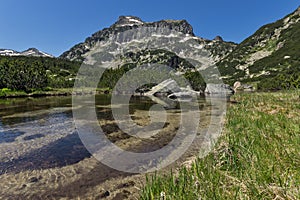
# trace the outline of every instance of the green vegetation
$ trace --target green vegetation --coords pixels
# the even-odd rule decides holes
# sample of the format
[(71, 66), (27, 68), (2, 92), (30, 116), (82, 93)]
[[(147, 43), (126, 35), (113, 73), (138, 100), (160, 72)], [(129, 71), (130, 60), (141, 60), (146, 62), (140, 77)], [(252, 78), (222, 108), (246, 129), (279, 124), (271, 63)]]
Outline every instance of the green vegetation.
[[(151, 63), (159, 64), (168, 66), (176, 71), (180, 71), (184, 73), (184, 77), (190, 84), (193, 89), (198, 91), (200, 90), (204, 90), (206, 85), (204, 80), (199, 72), (195, 72), (195, 67), (186, 60), (179, 57), (174, 53), (163, 50), (158, 49), (156, 50), (145, 50), (135, 53), (128, 52), (121, 59), (128, 62), (122, 66), (112, 69), (106, 69), (100, 79), (98, 86), (100, 88), (109, 88), (111, 91), (115, 86), (120, 78), (124, 76), (124, 74), (135, 68), (138, 66), (142, 66), (146, 64)], [(143, 86), (144, 89), (154, 86), (157, 82), (158, 79), (162, 81), (169, 78), (165, 75), (170, 73), (167, 71), (163, 72), (159, 71), (155, 71), (155, 67), (158, 67), (158, 65), (154, 65), (149, 67), (150, 70), (145, 70), (145, 73), (138, 73), (132, 74), (130, 80), (127, 80), (127, 85), (133, 86), (142, 80), (150, 83)], [(175, 75), (173, 78), (178, 80)]]
[(239, 94), (232, 97), (240, 103), (230, 105), (227, 112), (227, 117), (225, 129), (217, 144), (212, 152), (204, 158), (195, 161), (189, 169), (183, 168), (176, 174), (164, 175), (156, 175), (148, 178), (147, 183), (141, 194), (141, 199), (234, 199), (300, 199), (300, 157), (299, 153), (300, 145), (300, 91), (291, 91), (287, 92), (273, 93)]
[[(42, 95), (56, 88), (72, 88), (79, 68), (81, 64), (80, 62), (73, 62), (61, 59), (37, 57), (14, 57), (0, 56), (0, 88), (8, 88), (10, 91), (1, 91), (0, 96), (2, 97), (24, 95), (31, 93)], [(124, 74), (137, 66), (143, 65), (149, 63), (153, 63), (167, 65), (177, 71), (188, 72), (185, 76), (191, 83), (192, 87), (197, 90), (205, 88), (204, 82), (200, 74), (195, 72), (190, 72), (195, 68), (187, 61), (177, 56), (173, 53), (163, 50), (147, 50), (136, 53), (127, 53), (123, 59), (127, 64), (117, 68), (105, 70), (99, 81), (98, 88), (106, 88), (111, 91)], [(143, 80), (148, 78), (150, 83), (153, 78), (154, 77), (147, 77), (145, 74), (139, 74), (137, 78)], [(162, 73), (156, 73), (155, 76), (158, 76)], [(148, 86), (153, 86), (153, 83)], [(155, 80), (160, 79), (156, 77)]]
[[(121, 77), (123, 77), (123, 85), (119, 85), (118, 89), (125, 91), (126, 89), (134, 87), (135, 88), (140, 89), (142, 88), (147, 90), (157, 84), (160, 80), (161, 82), (171, 77), (180, 85), (183, 87), (186, 87), (186, 84), (182, 82), (182, 79), (178, 78), (178, 76), (174, 74), (169, 74), (169, 71), (156, 71), (155, 68), (148, 71), (146, 69), (144, 74), (141, 69), (137, 72), (133, 71), (129, 72), (130, 70), (136, 68), (136, 64), (130, 63), (114, 69), (106, 69), (100, 79), (98, 86), (98, 88), (106, 88), (111, 91), (116, 85)], [(200, 73), (196, 71), (187, 70), (183, 76), (194, 90), (199, 91), (201, 90), (204, 91), (206, 84)], [(142, 80), (149, 83), (142, 86), (138, 85)], [(130, 74), (129, 78), (123, 75), (128, 72)], [(161, 70), (160, 68), (156, 70)]]
[[(265, 25), (237, 46), (232, 53), (228, 54), (224, 59), (217, 63), (221, 75), (225, 77), (224, 82), (232, 84), (236, 81), (240, 81), (245, 83), (258, 82), (258, 90), (275, 90), (299, 88), (300, 84), (300, 23), (295, 21), (299, 19), (299, 14), (292, 13), (284, 18), (273, 23)], [(272, 55), (257, 60), (253, 63), (248, 60), (251, 55), (259, 51), (270, 52)], [(246, 75), (246, 71), (238, 69), (237, 66), (247, 66), (250, 75)], [(286, 24), (290, 23), (288, 27)]]
[(120, 78), (127, 72), (132, 69), (135, 68), (135, 64), (131, 63), (127, 63), (129, 64), (126, 64), (121, 67), (120, 67), (113, 69), (114, 68), (107, 69), (105, 70), (100, 79), (98, 86), (98, 88), (109, 88), (109, 90), (112, 90), (115, 86)]
[(6, 88), (2, 88), (1, 90), (0, 88), (0, 97), (16, 96), (26, 96), (26, 93), (22, 91), (13, 91), (10, 89)]
[(290, 28), (282, 32), (280, 40), (277, 42), (284, 42), (284, 46), (277, 51), (276, 51), (271, 55), (267, 57), (257, 61), (251, 66), (249, 67), (250, 73), (256, 73), (263, 70), (271, 73), (267, 76), (261, 76), (253, 79), (261, 81), (260, 88), (263, 89), (283, 89), (300, 88), (300, 54), (299, 56), (300, 48), (300, 23), (297, 23)]
[(237, 44), (232, 42), (222, 42), (216, 41), (213, 43), (210, 44), (212, 45), (206, 45), (205, 48), (206, 49), (214, 56), (224, 57), (227, 54), (231, 51), (236, 48)]
[(190, 86), (196, 91), (204, 91), (206, 87), (206, 83), (205, 81), (199, 72), (195, 71), (187, 71), (184, 75), (185, 79), (189, 82)]
[(191, 70), (196, 68), (190, 63), (190, 62), (185, 59), (181, 58), (174, 53), (163, 49), (154, 49), (156, 50), (151, 49), (147, 49), (138, 52), (132, 53), (134, 52), (127, 52), (121, 59), (125, 60), (130, 63), (137, 65), (137, 66), (141, 66), (149, 63), (166, 65), (173, 69), (179, 71), (184, 72), (187, 70)]
[(50, 87), (55, 88), (66, 88), (73, 87), (74, 82), (74, 78), (81, 64), (77, 62), (72, 62), (60, 59), (39, 57), (18, 57), (0, 56), (0, 88), (7, 88), (13, 91), (23, 91), (27, 93), (33, 92), (37, 90), (44, 90)]
[[(24, 97), (32, 97), (51, 96), (64, 96), (71, 95), (73, 90), (73, 88), (58, 88), (54, 89), (46, 88), (43, 90), (36, 90), (29, 92), (31, 93), (26, 93), (25, 91), (11, 90), (7, 88), (2, 88), (4, 89), (0, 89), (0, 98), (5, 98)], [(102, 93), (104, 92), (100, 90), (99, 92)]]

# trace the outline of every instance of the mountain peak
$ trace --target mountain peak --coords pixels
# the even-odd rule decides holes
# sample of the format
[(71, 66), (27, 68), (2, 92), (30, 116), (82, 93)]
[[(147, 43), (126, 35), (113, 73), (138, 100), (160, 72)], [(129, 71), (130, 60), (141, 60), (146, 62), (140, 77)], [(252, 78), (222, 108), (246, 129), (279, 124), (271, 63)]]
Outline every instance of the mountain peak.
[(28, 52), (36, 52), (36, 53), (40, 51), (36, 48), (32, 47), (30, 48), (29, 48), (21, 53)]
[(222, 37), (221, 36), (217, 36), (214, 38), (214, 42), (215, 41), (223, 42), (224, 41)]
[(22, 52), (21, 53), (22, 56), (30, 56), (45, 57), (55, 57), (51, 55), (41, 51), (35, 48), (32, 47)]
[(114, 24), (109, 27), (102, 30), (96, 32), (89, 37), (83, 42), (76, 45), (69, 50), (64, 53), (59, 57), (71, 60), (77, 60), (82, 61), (83, 57), (82, 56), (93, 48), (98, 41), (104, 41), (112, 35), (120, 33), (128, 30), (133, 29), (144, 27), (151, 27), (155, 29), (162, 29), (160, 30), (166, 29), (192, 36), (196, 36), (193, 32), (193, 27), (185, 20), (163, 20), (152, 22), (145, 22), (138, 17), (134, 16), (120, 16)]
[(0, 49), (0, 55), (3, 56), (28, 56), (45, 57), (55, 57), (51, 55), (41, 51), (35, 48), (30, 48), (24, 51), (20, 52), (14, 50), (8, 49)]
[(145, 23), (138, 17), (134, 16), (133, 16), (120, 16), (118, 20), (115, 24), (115, 25), (122, 26), (127, 26), (140, 25)]
[(162, 20), (157, 22), (149, 23), (147, 24), (151, 24), (155, 26), (154, 27), (158, 26), (157, 27), (169, 29), (180, 32), (185, 34), (189, 34), (190, 35), (195, 36), (193, 32), (193, 28), (185, 19), (181, 20), (174, 20), (168, 19), (166, 20)]

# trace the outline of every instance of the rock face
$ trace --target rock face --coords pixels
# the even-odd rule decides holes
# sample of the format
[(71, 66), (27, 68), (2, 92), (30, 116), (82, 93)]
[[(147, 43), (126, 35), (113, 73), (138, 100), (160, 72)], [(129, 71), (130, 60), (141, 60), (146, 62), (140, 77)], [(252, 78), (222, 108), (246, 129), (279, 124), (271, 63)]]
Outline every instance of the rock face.
[(185, 20), (161, 20), (161, 21), (149, 23), (146, 24), (146, 26), (155, 27), (165, 28), (180, 32), (185, 34), (189, 34), (190, 35), (195, 36), (193, 32), (193, 29), (191, 25)]
[(83, 42), (76, 45), (69, 50), (64, 53), (59, 57), (65, 59), (83, 61), (84, 59), (84, 55), (88, 52), (99, 42), (104, 41), (113, 35), (129, 30), (134, 29), (141, 27), (151, 27), (156, 28), (167, 29), (189, 35), (189, 36), (194, 38), (199, 44), (199, 48), (204, 48), (211, 52), (212, 56), (218, 58), (218, 59), (222, 58), (234, 48), (236, 47), (236, 44), (228, 42), (221, 41), (216, 45), (213, 41), (200, 38), (195, 36), (193, 32), (193, 27), (185, 20), (163, 20), (155, 22), (143, 22), (140, 18), (133, 16), (120, 16), (117, 22), (108, 28), (105, 28), (93, 34), (89, 37)]
[[(160, 95), (167, 96), (168, 93), (180, 92), (181, 90), (177, 83), (173, 80), (172, 79), (168, 79), (160, 83), (152, 88), (151, 89), (151, 90), (144, 94), (147, 95)], [(164, 94), (166, 95), (163, 95)]]
[(228, 85), (226, 84), (216, 84), (208, 83), (205, 90), (205, 94), (224, 94), (229, 95), (234, 94), (234, 90)]

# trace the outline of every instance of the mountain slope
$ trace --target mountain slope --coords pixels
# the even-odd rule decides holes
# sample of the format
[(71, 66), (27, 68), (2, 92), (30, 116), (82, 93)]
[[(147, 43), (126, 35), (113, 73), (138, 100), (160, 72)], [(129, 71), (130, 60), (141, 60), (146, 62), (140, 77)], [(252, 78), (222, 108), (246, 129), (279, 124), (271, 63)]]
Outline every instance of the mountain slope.
[(287, 76), (293, 76), (292, 79), (299, 79), (300, 55), (300, 6), (296, 11), (280, 20), (262, 27), (251, 36), (238, 45), (234, 50), (218, 63), (216, 63), (225, 81), (232, 84), (234, 81), (238, 80), (244, 82), (260, 82), (260, 86), (264, 88), (277, 89), (281, 89), (290, 86), (285, 84), (291, 84), (291, 79)]

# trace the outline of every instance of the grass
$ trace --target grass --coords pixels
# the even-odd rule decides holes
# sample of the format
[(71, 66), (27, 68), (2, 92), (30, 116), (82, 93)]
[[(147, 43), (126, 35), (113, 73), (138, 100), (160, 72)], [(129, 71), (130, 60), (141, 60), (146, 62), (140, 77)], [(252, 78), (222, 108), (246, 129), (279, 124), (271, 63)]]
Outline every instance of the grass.
[(288, 92), (244, 94), (238, 94), (232, 97), (240, 104), (230, 105), (227, 112), (227, 119), (224, 131), (213, 151), (208, 156), (193, 163), (190, 168), (182, 168), (179, 172), (166, 175), (156, 175), (147, 177), (147, 182), (141, 194), (141, 199), (210, 199), (300, 199), (300, 91), (290, 91)]
[(20, 96), (22, 97), (27, 95), (26, 92), (21, 91), (17, 91), (11, 90), (7, 88), (2, 88), (4, 89), (0, 89), (0, 98), (4, 98), (14, 96)]
[(73, 88), (62, 88), (48, 89), (48, 88), (44, 90), (35, 90), (29, 93), (22, 91), (11, 90), (6, 88), (2, 88), (4, 89), (0, 89), (0, 99), (3, 98), (9, 98), (28, 97), (32, 97), (51, 96), (63, 96), (72, 95), (72, 92)]

